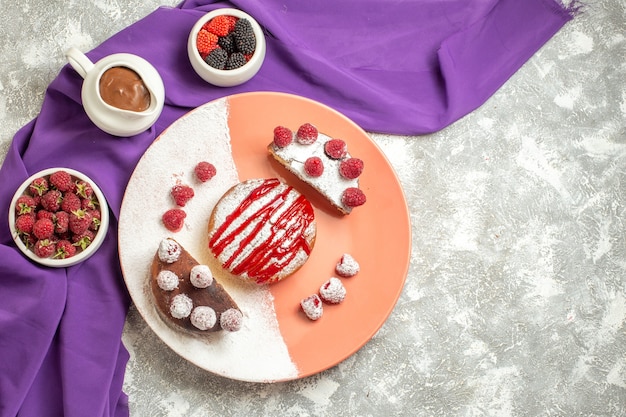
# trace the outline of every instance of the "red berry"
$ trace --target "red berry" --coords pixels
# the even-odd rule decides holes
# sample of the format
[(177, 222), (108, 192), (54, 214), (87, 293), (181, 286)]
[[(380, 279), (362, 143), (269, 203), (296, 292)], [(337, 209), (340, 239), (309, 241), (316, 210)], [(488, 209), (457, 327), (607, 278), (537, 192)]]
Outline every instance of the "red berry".
[(195, 170), (195, 174), (199, 181), (205, 182), (213, 178), (216, 174), (216, 169), (214, 165), (210, 163), (205, 161), (201, 161), (196, 165)]
[(319, 290), (319, 294), (322, 300), (328, 303), (332, 304), (336, 304), (341, 303), (344, 299), (346, 295), (346, 290), (342, 283), (340, 279), (335, 277), (331, 277), (321, 286)]
[(310, 320), (315, 320), (320, 319), (323, 313), (323, 309), (322, 302), (320, 298), (317, 294), (313, 294), (301, 300), (301, 307), (303, 311)]
[(20, 238), (23, 243), (26, 247), (30, 249), (34, 248), (35, 245), (37, 241), (37, 239), (32, 233), (30, 234), (23, 234), (19, 235)]
[(361, 159), (355, 158), (348, 158), (340, 163), (339, 171), (342, 176), (347, 179), (354, 179), (360, 176), (364, 168), (364, 163)]
[(194, 192), (192, 188), (187, 185), (178, 184), (173, 186), (170, 192), (176, 204), (181, 207), (184, 207), (189, 200), (194, 197)]
[(49, 185), (48, 180), (44, 177), (35, 178), (31, 183), (28, 188), (29, 192), (32, 196), (42, 196), (49, 189)]
[(92, 197), (93, 193), (93, 189), (91, 185), (87, 182), (80, 180), (82, 181), (77, 181), (75, 184), (75, 192), (80, 198), (85, 199), (89, 199)]
[(81, 209), (81, 201), (79, 197), (75, 194), (71, 192), (66, 192), (63, 197), (61, 204), (61, 210), (62, 210), (68, 213)]
[(177, 232), (181, 230), (183, 226), (186, 215), (185, 211), (178, 209), (170, 209), (163, 214), (162, 219), (163, 223), (166, 228), (172, 232)]
[(314, 143), (317, 139), (318, 135), (318, 131), (316, 127), (309, 123), (304, 123), (306, 124), (301, 125), (298, 130), (296, 136), (297, 141), (302, 144), (310, 144)]
[(75, 211), (74, 211), (69, 214), (69, 229), (72, 233), (77, 234), (82, 234), (90, 227), (92, 220), (91, 214), (87, 211), (80, 209)]
[(35, 243), (33, 247), (33, 251), (38, 257), (43, 258), (48, 258), (52, 256), (55, 252), (56, 245), (53, 240), (47, 239), (42, 239), (44, 240), (39, 240)]
[(312, 177), (317, 177), (321, 176), (324, 170), (324, 166), (322, 160), (318, 156), (314, 156), (307, 159), (304, 164), (304, 170), (306, 174)]
[(60, 234), (68, 233), (67, 232), (69, 228), (69, 220), (70, 216), (68, 212), (64, 211), (60, 211), (54, 214), (54, 219), (55, 229), (55, 233)]
[(66, 239), (61, 239), (56, 244), (54, 258), (58, 258), (63, 259), (69, 258), (75, 255), (77, 249), (70, 241)]
[(274, 128), (274, 143), (277, 147), (282, 148), (286, 147), (291, 143), (293, 139), (293, 135), (292, 131), (288, 128), (283, 126), (278, 126)]
[(53, 221), (54, 221), (54, 213), (44, 209), (41, 209), (37, 211), (36, 216), (36, 220), (42, 219), (43, 218), (47, 218)]
[(92, 209), (90, 210), (96, 209), (98, 208), (99, 204), (96, 198), (92, 195), (91, 197), (81, 199), (81, 208), (84, 210)]
[(213, 18), (206, 23), (202, 28), (220, 37), (226, 36), (230, 32), (234, 29), (234, 23), (232, 19), (225, 15), (221, 15)]
[(22, 214), (17, 217), (15, 223), (15, 228), (19, 234), (28, 234), (32, 233), (35, 221), (35, 217), (31, 214)]
[(62, 195), (60, 191), (55, 189), (52, 189), (45, 193), (41, 198), (40, 203), (44, 209), (48, 211), (53, 212), (59, 211), (62, 199)]
[(339, 139), (331, 139), (324, 144), (324, 149), (325, 153), (329, 158), (334, 159), (341, 159), (345, 157), (347, 153), (347, 148), (346, 144), (343, 140)]
[(71, 240), (74, 246), (79, 247), (84, 250), (92, 243), (95, 236), (94, 232), (90, 230), (86, 230), (83, 234), (76, 234), (72, 235)]
[(34, 213), (35, 207), (36, 209), (37, 204), (34, 198), (28, 195), (22, 195), (17, 199), (15, 207), (16, 213), (18, 215)]
[(54, 232), (54, 225), (52, 220), (45, 218), (36, 220), (33, 226), (33, 233), (37, 239), (41, 240), (42, 239), (46, 239), (51, 238)]
[(89, 209), (85, 210), (88, 211), (91, 216), (92, 220), (89, 229), (93, 231), (97, 231), (100, 227), (101, 223), (101, 213), (99, 210), (95, 209)]
[(212, 51), (218, 47), (218, 36), (210, 32), (205, 29), (202, 29), (198, 32), (196, 45), (199, 53), (203, 59)]
[(358, 188), (354, 187), (350, 187), (343, 191), (342, 198), (342, 203), (349, 207), (356, 207), (362, 205), (366, 202), (366, 197), (364, 193)]
[(356, 275), (360, 269), (360, 265), (352, 255), (344, 253), (335, 267), (335, 271), (339, 276), (347, 278)]
[(60, 170), (51, 174), (49, 178), (49, 182), (51, 186), (62, 192), (73, 190), (74, 186), (71, 176), (67, 171)]

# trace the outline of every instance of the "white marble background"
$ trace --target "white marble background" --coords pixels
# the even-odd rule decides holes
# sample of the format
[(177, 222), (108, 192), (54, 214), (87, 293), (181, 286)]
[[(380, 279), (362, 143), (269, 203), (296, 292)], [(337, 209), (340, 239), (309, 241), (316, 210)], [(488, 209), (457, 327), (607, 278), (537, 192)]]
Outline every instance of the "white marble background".
[[(560, 31), (508, 83), (481, 108), (441, 132), (421, 137), (372, 135), (396, 167), (407, 196), (413, 223), (413, 254), (406, 286), (389, 320), (365, 347), (335, 368), (303, 380), (270, 385), (244, 383), (216, 377), (179, 358), (154, 335), (134, 309), (128, 318), (124, 341), (131, 354), (125, 385), (133, 416), (351, 416), (624, 416), (626, 411), (626, 0), (588, 0), (583, 14)], [(0, 0), (3, 19), (0, 29), (0, 159), (16, 131), (38, 114), (46, 87), (64, 64), (63, 51), (72, 45), (86, 51), (161, 5), (176, 5), (178, 1), (66, 0), (31, 0), (24, 2)]]

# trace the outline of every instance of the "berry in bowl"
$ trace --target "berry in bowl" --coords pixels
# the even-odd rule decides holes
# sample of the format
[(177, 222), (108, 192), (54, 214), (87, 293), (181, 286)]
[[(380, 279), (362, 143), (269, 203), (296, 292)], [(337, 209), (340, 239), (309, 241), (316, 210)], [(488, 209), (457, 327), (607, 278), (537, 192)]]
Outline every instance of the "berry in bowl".
[(99, 188), (87, 175), (71, 169), (57, 167), (43, 170), (34, 174), (22, 183), (15, 193), (9, 208), (9, 225), (13, 239), (18, 247), (27, 257), (36, 262), (49, 267), (67, 267), (81, 262), (90, 257), (101, 245), (107, 232), (109, 223), (108, 205), (104, 196)]
[(254, 76), (259, 70), (265, 58), (266, 45), (263, 32), (259, 24), (249, 15), (241, 10), (229, 8), (221, 8), (209, 12), (196, 22), (189, 34), (187, 48), (190, 61), (197, 74), (206, 81), (216, 86), (227, 87), (243, 84)]

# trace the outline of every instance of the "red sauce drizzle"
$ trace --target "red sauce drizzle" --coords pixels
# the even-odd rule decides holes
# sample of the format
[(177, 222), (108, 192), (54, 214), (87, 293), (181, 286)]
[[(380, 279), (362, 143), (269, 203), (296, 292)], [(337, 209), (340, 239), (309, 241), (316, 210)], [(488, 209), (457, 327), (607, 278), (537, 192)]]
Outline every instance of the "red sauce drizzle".
[[(283, 191), (279, 192), (264, 205), (246, 219), (235, 229), (228, 234), (224, 235), (227, 228), (253, 203), (282, 184), (278, 179), (266, 179), (258, 187), (251, 191), (235, 210), (227, 216), (224, 222), (216, 231), (209, 242), (209, 246), (215, 255), (219, 256), (253, 221), (259, 221), (245, 238), (240, 243), (231, 256), (223, 265), (235, 274), (240, 275), (245, 273), (259, 284), (268, 282), (293, 260), (301, 248), (308, 256), (312, 250), (303, 234), (314, 219), (313, 209), (309, 202), (301, 195), (294, 201), (280, 214), (271, 227), (269, 235), (265, 240), (251, 250), (249, 254), (237, 265), (232, 267), (233, 262), (256, 237), (272, 216), (286, 204), (286, 197), (291, 191), (293, 187), (287, 186)], [(284, 246), (285, 242), (289, 242), (289, 246)]]

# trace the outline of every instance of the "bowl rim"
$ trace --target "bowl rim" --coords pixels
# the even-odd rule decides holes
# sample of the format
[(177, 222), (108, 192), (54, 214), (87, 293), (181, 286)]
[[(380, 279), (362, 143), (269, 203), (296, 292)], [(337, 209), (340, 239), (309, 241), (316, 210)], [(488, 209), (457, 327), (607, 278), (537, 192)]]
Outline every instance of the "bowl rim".
[[(231, 8), (219, 8), (208, 12), (198, 19), (190, 31), (188, 39), (188, 54), (194, 68), (198, 73), (198, 67), (206, 72), (225, 79), (236, 79), (244, 76), (249, 72), (253, 73), (243, 81), (236, 83), (240, 84), (251, 78), (259, 69), (265, 57), (265, 40), (263, 30), (257, 21), (247, 13), (239, 9)], [(223, 70), (212, 67), (205, 62), (200, 56), (196, 48), (197, 36), (203, 25), (210, 20), (221, 15), (229, 15), (241, 18), (245, 18), (249, 20), (255, 34), (256, 42), (255, 51), (250, 60), (241, 67), (230, 70)], [(213, 83), (200, 74), (198, 74), (208, 82)], [(236, 84), (228, 83), (223, 86), (232, 86)]]
[[(9, 214), (8, 219), (11, 236), (22, 253), (30, 259), (40, 264), (50, 267), (68, 267), (79, 263), (87, 259), (94, 254), (103, 242), (107, 234), (109, 223), (109, 219), (108, 204), (104, 195), (98, 185), (87, 175), (79, 171), (65, 167), (53, 167), (38, 171), (30, 176), (20, 184), (14, 194), (9, 207)], [(18, 198), (24, 194), (29, 184), (35, 179), (40, 177), (49, 175), (60, 170), (66, 171), (72, 176), (88, 182), (91, 186), (100, 206), (101, 218), (101, 224), (92, 242), (89, 247), (72, 257), (63, 259), (41, 258), (36, 255), (32, 250), (28, 249), (19, 237), (15, 227), (15, 222), (16, 218), (15, 207)]]

